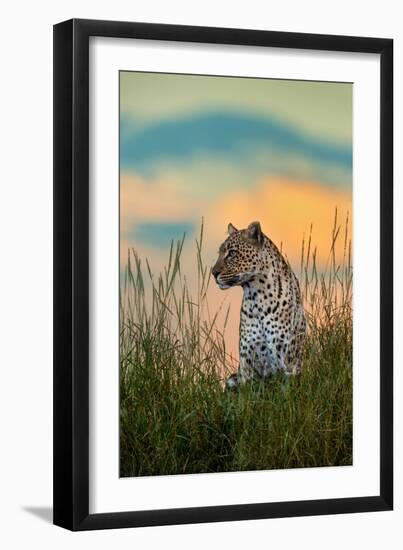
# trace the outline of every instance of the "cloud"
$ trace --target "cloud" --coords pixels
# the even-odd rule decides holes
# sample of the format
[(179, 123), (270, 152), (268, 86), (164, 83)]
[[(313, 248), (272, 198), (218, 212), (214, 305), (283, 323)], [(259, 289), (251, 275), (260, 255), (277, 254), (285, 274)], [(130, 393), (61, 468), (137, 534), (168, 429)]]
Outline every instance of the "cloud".
[[(134, 248), (142, 259), (148, 258), (154, 270), (160, 272), (165, 266), (168, 260), (170, 240), (180, 240), (186, 232), (185, 255), (188, 250), (190, 258), (195, 236), (194, 232), (198, 232), (204, 211), (208, 210), (210, 201), (194, 195), (189, 187), (179, 190), (175, 180), (158, 179), (150, 181), (131, 174), (122, 174), (120, 180), (120, 254), (121, 268), (123, 269), (127, 262), (128, 249)], [(194, 270), (189, 260), (190, 271)]]
[(195, 223), (192, 221), (183, 220), (185, 221), (169, 222), (162, 222), (150, 221), (136, 224), (131, 234), (127, 235), (128, 238), (142, 242), (143, 244), (158, 248), (169, 248), (172, 241), (180, 241), (185, 237), (191, 237), (195, 230)]
[(207, 154), (214, 158), (242, 159), (246, 163), (249, 157), (253, 157), (257, 151), (265, 151), (270, 155), (282, 154), (291, 157), (300, 157), (312, 163), (331, 165), (351, 171), (352, 163), (352, 152), (351, 145), (342, 146), (331, 142), (312, 138), (273, 118), (265, 118), (252, 115), (226, 112), (212, 112), (161, 121), (138, 130), (135, 126), (130, 134), (127, 120), (123, 119), (121, 138), (121, 166), (125, 169), (133, 169), (147, 177), (155, 177), (158, 163), (169, 161), (182, 163)]
[(225, 111), (248, 113), (262, 118), (275, 116), (303, 133), (323, 139), (329, 139), (344, 144), (352, 142), (352, 83), (344, 83), (253, 78), (221, 77), (214, 76), (132, 72), (121, 71), (120, 76), (120, 105), (122, 114), (133, 121), (140, 127), (159, 121), (193, 115), (200, 112)]

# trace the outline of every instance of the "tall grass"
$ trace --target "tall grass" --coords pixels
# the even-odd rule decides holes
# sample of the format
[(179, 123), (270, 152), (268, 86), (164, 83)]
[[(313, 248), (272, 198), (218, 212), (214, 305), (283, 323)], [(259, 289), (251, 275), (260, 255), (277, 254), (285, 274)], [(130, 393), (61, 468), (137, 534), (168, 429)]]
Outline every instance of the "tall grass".
[[(308, 319), (308, 331), (302, 375), (285, 380), (280, 376), (243, 385), (237, 393), (224, 391), (223, 380), (237, 368), (225, 345), (225, 328), (230, 310), (210, 312), (207, 295), (210, 282), (210, 268), (203, 263), (203, 225), (195, 246), (195, 261), (197, 272), (197, 293), (192, 296), (181, 268), (181, 258), (184, 240), (171, 245), (167, 265), (164, 272), (155, 277), (147, 261), (143, 262), (133, 250), (129, 251), (121, 290), (120, 317), (120, 476), (134, 476), (346, 465), (352, 464), (352, 282), (351, 245), (346, 222), (342, 228), (338, 223), (336, 211), (327, 270), (321, 273), (317, 269), (317, 254), (312, 242), (312, 231), (302, 243), (300, 282)], [(336, 247), (341, 244), (344, 256), (339, 264), (336, 260)]]

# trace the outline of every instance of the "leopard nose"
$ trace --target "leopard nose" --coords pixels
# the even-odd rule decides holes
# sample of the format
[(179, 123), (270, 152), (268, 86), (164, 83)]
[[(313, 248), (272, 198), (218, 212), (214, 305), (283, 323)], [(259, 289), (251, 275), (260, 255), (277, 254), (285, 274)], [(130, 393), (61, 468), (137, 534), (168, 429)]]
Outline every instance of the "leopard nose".
[(213, 266), (211, 270), (212, 274), (213, 275), (216, 280), (219, 274), (220, 274), (220, 270), (218, 269), (216, 265), (214, 266)]

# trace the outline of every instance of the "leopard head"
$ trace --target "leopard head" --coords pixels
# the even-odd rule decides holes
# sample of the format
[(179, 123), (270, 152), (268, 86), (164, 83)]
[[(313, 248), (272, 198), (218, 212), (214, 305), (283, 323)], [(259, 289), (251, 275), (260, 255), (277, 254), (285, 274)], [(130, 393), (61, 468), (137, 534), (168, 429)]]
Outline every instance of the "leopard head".
[(236, 285), (242, 286), (261, 271), (262, 267), (262, 250), (265, 238), (262, 232), (261, 227), (259, 222), (253, 222), (245, 229), (238, 230), (230, 223), (228, 226), (228, 238), (220, 245), (218, 259), (212, 269), (212, 273), (218, 285), (222, 289), (226, 289)]

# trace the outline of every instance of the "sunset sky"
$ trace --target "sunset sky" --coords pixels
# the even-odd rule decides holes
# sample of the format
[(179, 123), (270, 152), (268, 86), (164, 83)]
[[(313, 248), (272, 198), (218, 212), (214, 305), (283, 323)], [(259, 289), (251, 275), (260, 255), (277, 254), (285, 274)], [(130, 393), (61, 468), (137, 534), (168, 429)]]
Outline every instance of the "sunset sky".
[[(134, 247), (142, 257), (147, 256), (154, 271), (161, 270), (166, 261), (171, 239), (180, 239), (185, 232), (184, 266), (190, 282), (194, 277), (194, 239), (198, 234), (202, 217), (205, 225), (205, 259), (208, 264), (214, 263), (219, 245), (226, 237), (226, 229), (229, 222), (241, 228), (258, 219), (265, 233), (282, 248), (298, 275), (302, 237), (313, 224), (313, 239), (318, 248), (319, 269), (324, 269), (327, 263), (334, 212), (337, 206), (341, 221), (352, 208), (352, 84), (127, 72), (120, 72), (120, 112), (121, 266), (126, 262), (128, 247)], [(225, 300), (232, 303), (229, 345), (235, 345), (238, 330), (240, 290), (220, 291), (212, 286), (211, 293), (216, 304)]]

